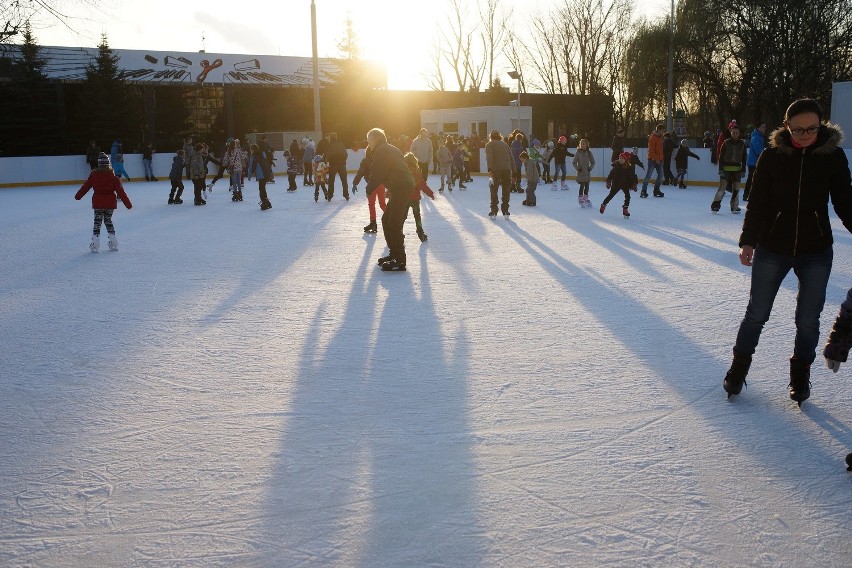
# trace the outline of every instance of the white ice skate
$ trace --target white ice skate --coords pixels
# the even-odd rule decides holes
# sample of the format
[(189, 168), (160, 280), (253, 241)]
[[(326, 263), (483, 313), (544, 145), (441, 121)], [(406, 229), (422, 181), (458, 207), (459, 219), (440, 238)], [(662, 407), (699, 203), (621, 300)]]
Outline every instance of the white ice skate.
[(118, 249), (117, 239), (115, 235), (116, 234), (108, 234), (108, 245), (109, 249), (113, 251), (117, 251)]
[(99, 235), (93, 235), (92, 238), (90, 245), (90, 249), (92, 253), (97, 253), (99, 252), (100, 240)]

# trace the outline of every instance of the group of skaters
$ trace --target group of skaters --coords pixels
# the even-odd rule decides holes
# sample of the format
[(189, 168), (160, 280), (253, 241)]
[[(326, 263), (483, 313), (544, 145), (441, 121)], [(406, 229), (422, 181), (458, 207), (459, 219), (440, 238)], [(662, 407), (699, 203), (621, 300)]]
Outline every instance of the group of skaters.
[[(796, 333), (790, 362), (788, 396), (800, 406), (811, 396), (811, 366), (816, 358), (822, 312), (833, 261), (833, 236), (828, 211), (829, 200), (844, 227), (852, 233), (852, 178), (846, 156), (841, 146), (843, 131), (824, 119), (820, 105), (814, 99), (799, 99), (788, 107), (782, 125), (770, 134), (768, 150), (761, 147), (752, 160), (735, 122), (730, 123), (715, 152), (720, 174), (720, 187), (711, 206), (715, 212), (725, 191), (733, 192), (731, 210), (735, 212), (737, 186), (747, 173), (746, 192), (749, 202), (739, 240), (739, 262), (752, 268), (749, 301), (734, 343), (732, 361), (722, 383), (729, 398), (741, 394), (763, 329), (785, 276), (792, 270), (798, 279), (795, 318)], [(365, 232), (377, 232), (375, 202), (382, 208), (382, 230), (390, 253), (377, 259), (381, 271), (402, 272), (406, 270), (403, 224), (412, 209), (421, 241), (426, 241), (419, 210), (420, 193), (436, 198), (426, 182), (430, 160), (428, 154), (404, 153), (389, 143), (382, 129), (374, 128), (367, 133), (367, 152), (352, 188), (365, 179), (371, 217)], [(535, 187), (540, 179), (549, 179), (548, 162), (537, 157), (542, 145), (534, 143), (516, 154), (498, 131), (493, 131), (485, 148), (490, 189), (490, 216), (497, 216), (498, 189), (502, 187), (501, 208), (503, 215), (509, 216), (509, 195), (519, 183), (522, 167), (527, 181), (525, 205), (535, 206)], [(90, 249), (98, 253), (101, 223), (106, 225), (110, 250), (118, 250), (112, 218), (118, 199), (129, 209), (133, 207), (107, 154), (100, 153), (92, 173), (74, 197), (79, 200), (93, 188), (94, 229)], [(852, 348), (852, 288), (837, 315), (822, 353), (827, 367), (836, 373)], [(619, 190), (625, 194), (623, 213), (628, 216), (630, 191), (637, 191), (638, 180), (634, 167), (640, 164), (636, 153), (613, 147), (614, 161), (606, 183), (610, 190), (600, 208), (601, 214)], [(245, 153), (237, 141), (230, 141), (220, 165), (231, 169), (232, 192), (240, 182), (241, 167), (253, 157), (259, 182), (271, 178), (268, 156), (255, 144)], [(586, 141), (581, 139), (572, 157), (578, 175), (595, 167)], [(191, 157), (189, 166), (197, 198), (203, 183), (202, 160)], [(560, 147), (553, 181), (566, 174), (561, 155), (568, 157), (567, 140), (562, 136), (553, 147)], [(651, 153), (642, 192), (647, 195), (648, 171), (659, 171), (663, 161)], [(578, 178), (580, 204), (588, 203), (588, 180), (584, 174)], [(184, 157), (180, 151), (171, 174), (180, 174)], [(262, 206), (268, 202), (263, 184), (259, 185)], [(441, 170), (441, 187), (447, 183), (448, 172)], [(193, 156), (203, 156), (203, 149), (197, 146)], [(663, 139), (659, 127), (651, 136)], [(764, 135), (764, 125), (754, 130)], [(658, 178), (653, 195), (660, 190)]]

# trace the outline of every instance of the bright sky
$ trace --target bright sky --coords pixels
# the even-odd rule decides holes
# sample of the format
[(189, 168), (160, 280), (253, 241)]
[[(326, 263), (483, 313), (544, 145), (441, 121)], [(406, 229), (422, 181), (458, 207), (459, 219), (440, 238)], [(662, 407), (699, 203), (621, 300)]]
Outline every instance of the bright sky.
[[(61, 25), (35, 29), (37, 41), (43, 45), (95, 47), (105, 32), (112, 48), (195, 51), (205, 48), (207, 52), (311, 56), (311, 31), (310, 0), (282, 0), (277, 2), (210, 0), (204, 2), (153, 0), (97, 0), (100, 11), (81, 9), (77, 1), (61, 0), (60, 9), (73, 16), (71, 23), (72, 31)], [(352, 17), (364, 58), (383, 61), (387, 67), (389, 89), (428, 89), (424, 75), (429, 74), (434, 32), (438, 23), (446, 21), (448, 0), (315, 0), (317, 10), (318, 50), (320, 57), (335, 57), (339, 55), (337, 43), (342, 36), (347, 13)], [(670, 0), (636, 0), (637, 9), (641, 14), (654, 18), (669, 11)], [(537, 12), (537, 6), (555, 6), (560, 0), (528, 0), (522, 5), (531, 12)], [(519, 3), (504, 0), (504, 5), (517, 11)]]

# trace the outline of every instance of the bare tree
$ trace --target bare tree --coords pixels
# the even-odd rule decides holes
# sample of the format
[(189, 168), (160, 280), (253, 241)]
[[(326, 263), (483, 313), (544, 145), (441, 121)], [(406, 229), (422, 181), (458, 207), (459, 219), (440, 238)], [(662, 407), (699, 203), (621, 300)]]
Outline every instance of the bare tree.
[(59, 23), (73, 31), (72, 23), (74, 19), (70, 14), (71, 7), (75, 5), (82, 6), (99, 7), (99, 0), (69, 0), (65, 2), (58, 0), (0, 0), (0, 43), (8, 42), (21, 33), (25, 22), (30, 22), (33, 28)]
[(485, 62), (488, 69), (488, 87), (493, 86), (495, 76), (494, 71), (495, 63), (503, 53), (504, 45), (508, 36), (509, 27), (507, 23), (511, 21), (511, 11), (504, 10), (501, 5), (501, 0), (485, 0), (485, 4), (481, 7), (479, 12), (482, 29), (481, 39)]

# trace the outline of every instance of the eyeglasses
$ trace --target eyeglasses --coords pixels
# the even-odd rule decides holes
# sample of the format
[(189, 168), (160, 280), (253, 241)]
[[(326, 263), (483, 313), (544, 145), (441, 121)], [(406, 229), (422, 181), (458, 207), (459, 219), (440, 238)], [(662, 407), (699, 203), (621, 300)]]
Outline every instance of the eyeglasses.
[(811, 135), (817, 133), (819, 129), (819, 125), (815, 125), (807, 128), (791, 127), (788, 124), (788, 128), (791, 133), (796, 136), (800, 136)]

